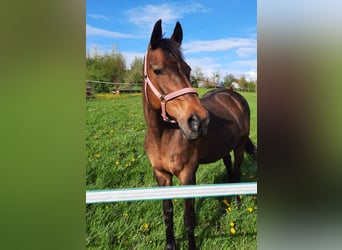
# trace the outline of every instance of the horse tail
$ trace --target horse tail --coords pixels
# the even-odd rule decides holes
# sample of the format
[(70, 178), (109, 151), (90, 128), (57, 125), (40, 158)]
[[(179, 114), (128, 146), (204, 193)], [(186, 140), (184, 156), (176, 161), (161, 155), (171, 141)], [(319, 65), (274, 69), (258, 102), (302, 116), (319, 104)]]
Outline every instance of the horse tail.
[(257, 162), (257, 146), (252, 142), (250, 138), (248, 138), (245, 146), (245, 151), (248, 155), (250, 159), (251, 159), (255, 162)]

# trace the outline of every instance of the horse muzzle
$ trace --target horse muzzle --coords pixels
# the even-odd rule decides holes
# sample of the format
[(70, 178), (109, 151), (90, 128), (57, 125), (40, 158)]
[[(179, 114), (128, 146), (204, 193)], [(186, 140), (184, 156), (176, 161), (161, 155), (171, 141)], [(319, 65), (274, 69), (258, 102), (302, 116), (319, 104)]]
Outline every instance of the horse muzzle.
[(208, 127), (210, 120), (210, 119), (209, 115), (208, 115), (201, 119), (198, 115), (194, 114), (188, 118), (187, 122), (183, 123), (179, 123), (179, 126), (181, 130), (184, 137), (188, 140), (195, 140), (204, 135), (207, 133)]

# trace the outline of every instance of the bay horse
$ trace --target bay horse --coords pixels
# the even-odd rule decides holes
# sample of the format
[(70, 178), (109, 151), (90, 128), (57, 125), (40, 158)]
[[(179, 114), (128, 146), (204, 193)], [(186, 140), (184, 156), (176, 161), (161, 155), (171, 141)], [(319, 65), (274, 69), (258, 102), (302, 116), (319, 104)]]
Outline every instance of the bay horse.
[[(199, 164), (210, 163), (222, 159), (226, 167), (229, 182), (240, 182), (240, 166), (243, 160), (245, 151), (256, 161), (256, 147), (249, 138), (250, 122), (250, 111), (247, 101), (239, 94), (231, 90), (223, 89), (211, 91), (206, 94), (200, 99), (195, 88), (191, 88), (190, 79), (191, 68), (184, 60), (180, 48), (183, 37), (182, 26), (177, 22), (170, 40), (162, 37), (162, 21), (160, 20), (155, 23), (145, 57), (143, 70), (144, 78), (142, 96), (144, 113), (147, 129), (144, 144), (144, 148), (153, 168), (154, 175), (159, 186), (172, 186), (172, 176), (176, 176), (180, 181), (182, 185), (196, 185), (196, 179), (195, 174)], [(188, 236), (188, 249), (196, 249), (194, 233), (195, 223), (194, 198), (184, 200), (184, 222)], [(171, 200), (163, 200), (163, 210), (166, 229), (166, 244), (165, 249), (176, 249), (174, 234), (173, 215), (173, 204)], [(234, 151), (234, 165), (232, 166), (230, 151)]]

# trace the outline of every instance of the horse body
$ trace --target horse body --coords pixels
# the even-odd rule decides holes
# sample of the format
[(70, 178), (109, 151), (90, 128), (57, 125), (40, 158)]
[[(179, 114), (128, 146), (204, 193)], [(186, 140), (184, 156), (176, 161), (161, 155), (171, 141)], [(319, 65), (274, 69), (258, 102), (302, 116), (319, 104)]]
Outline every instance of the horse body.
[[(159, 20), (154, 27), (144, 64), (144, 74), (145, 78), (143, 96), (144, 115), (147, 126), (144, 148), (151, 163), (157, 182), (159, 186), (172, 186), (172, 176), (176, 176), (183, 185), (196, 185), (196, 179), (195, 174), (199, 164), (208, 163), (223, 159), (226, 166), (229, 182), (238, 182), (240, 178), (240, 166), (243, 160), (244, 151), (256, 157), (256, 149), (249, 138), (249, 127), (250, 111), (246, 100), (239, 94), (231, 90), (216, 90), (208, 92), (200, 100), (191, 86), (189, 80), (191, 68), (184, 62), (179, 48), (182, 40), (182, 30), (178, 21), (170, 39), (162, 39), (161, 20)], [(188, 249), (196, 249), (194, 233), (195, 222), (194, 199), (185, 199), (184, 221), (188, 234)], [(173, 226), (173, 205), (171, 200), (163, 200), (164, 217), (166, 228), (166, 249), (176, 249)], [(234, 166), (232, 166), (230, 151), (234, 151)], [(182, 93), (181, 89), (186, 89)]]
[(221, 89), (223, 90), (215, 90), (207, 93), (201, 100), (201, 105), (209, 111), (210, 121), (207, 134), (200, 138), (197, 143), (199, 150), (199, 164), (210, 163), (221, 159), (227, 156), (231, 150), (235, 149), (239, 142), (243, 144), (245, 139), (249, 137), (249, 118), (250, 120), (249, 107), (245, 101), (241, 102), (241, 100), (244, 100), (240, 95), (233, 91)]
[[(248, 105), (240, 95), (230, 90), (222, 90), (209, 91), (200, 101), (203, 107), (209, 111), (210, 120), (207, 133), (195, 141), (187, 140), (182, 134), (177, 125), (168, 124), (162, 121), (159, 112), (148, 113), (147, 116), (150, 126), (148, 126), (145, 141), (145, 150), (154, 168), (162, 171), (166, 171), (178, 177), (184, 168), (184, 164), (196, 166), (193, 170), (196, 170), (198, 164), (204, 164), (214, 162), (227, 156), (231, 150), (235, 148), (239, 142), (244, 145), (249, 135), (249, 110)], [(157, 124), (152, 125), (153, 122)]]

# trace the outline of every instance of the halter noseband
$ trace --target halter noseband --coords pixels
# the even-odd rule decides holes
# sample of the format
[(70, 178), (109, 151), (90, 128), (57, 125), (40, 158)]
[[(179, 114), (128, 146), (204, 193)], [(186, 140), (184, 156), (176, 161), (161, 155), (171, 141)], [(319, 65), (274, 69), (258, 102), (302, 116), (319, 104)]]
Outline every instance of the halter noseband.
[(144, 59), (144, 74), (145, 86), (144, 90), (146, 99), (148, 103), (147, 92), (147, 85), (151, 88), (152, 92), (156, 95), (159, 100), (160, 98), (162, 114), (161, 115), (164, 121), (172, 123), (177, 123), (176, 121), (169, 118), (166, 114), (166, 106), (167, 102), (180, 96), (191, 93), (194, 94), (198, 95), (198, 93), (196, 89), (189, 87), (178, 90), (166, 95), (160, 94), (160, 93), (155, 87), (150, 80), (148, 76), (147, 69), (147, 52)]

